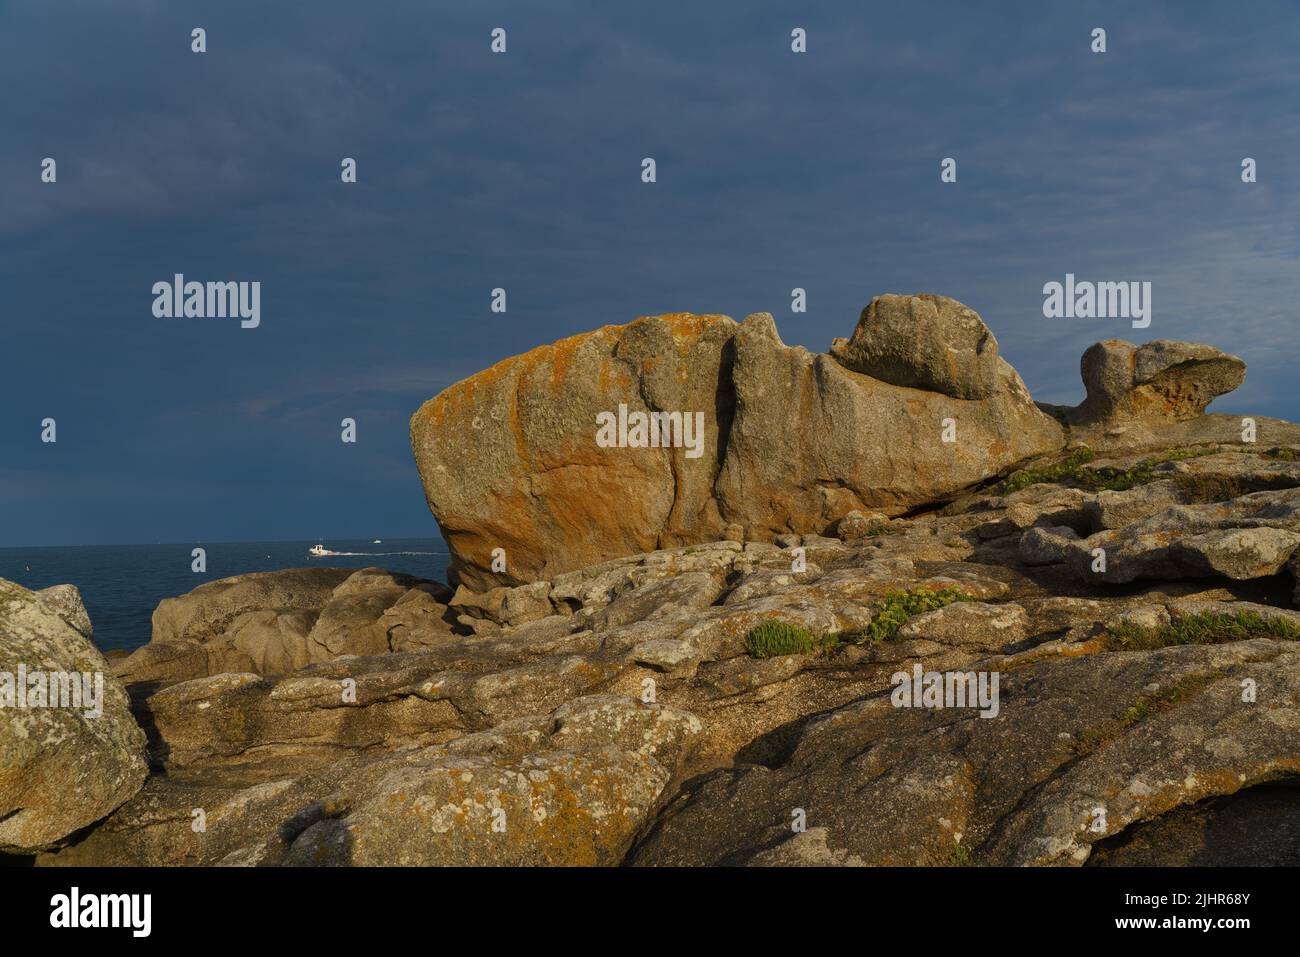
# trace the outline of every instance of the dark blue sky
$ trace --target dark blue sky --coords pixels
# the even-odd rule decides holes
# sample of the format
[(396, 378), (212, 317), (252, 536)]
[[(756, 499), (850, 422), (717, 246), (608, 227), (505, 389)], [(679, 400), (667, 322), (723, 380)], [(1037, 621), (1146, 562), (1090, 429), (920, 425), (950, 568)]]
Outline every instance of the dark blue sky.
[[(0, 545), (425, 535), (433, 530), (407, 443), (408, 417), (424, 399), (495, 360), (566, 335), (663, 311), (774, 312), (785, 341), (820, 351), (849, 331), (873, 293), (936, 292), (958, 297), (981, 314), (1040, 401), (1079, 401), (1078, 356), (1091, 342), (1108, 337), (1206, 340), (1248, 360), (1247, 384), (1214, 408), (1295, 417), (1296, 306), (1300, 299), (1300, 15), (1295, 4), (874, 4), (771, 2), (611, 3), (261, 2), (150, 0), (0, 0)], [(1154, 322), (1143, 332), (1117, 320), (1046, 320), (1041, 286), (1070, 272), (1084, 279), (1152, 281)], [(179, 272), (198, 280), (260, 280), (262, 327), (243, 331), (235, 320), (154, 319), (150, 286)], [(341, 157), (359, 160), (359, 184), (340, 183)], [(808, 289), (808, 314), (790, 314), (790, 289)], [(358, 444), (338, 441), (343, 416), (358, 419)], [(807, 28), (809, 53), (790, 53), (790, 29)], [(958, 183), (939, 182), (942, 157), (958, 159)], [(1240, 183), (1242, 157), (1258, 160), (1259, 183)], [(43, 157), (58, 160), (58, 184), (39, 183)], [(508, 289), (508, 314), (488, 310), (494, 286)], [(639, 182), (643, 156), (658, 160), (658, 183)], [(208, 53), (190, 53), (192, 27), (207, 28)], [(1089, 32), (1107, 28), (1109, 52), (1091, 54)], [(40, 443), (40, 421), (57, 419), (58, 444)], [(508, 53), (490, 53), (489, 32), (508, 30)]]

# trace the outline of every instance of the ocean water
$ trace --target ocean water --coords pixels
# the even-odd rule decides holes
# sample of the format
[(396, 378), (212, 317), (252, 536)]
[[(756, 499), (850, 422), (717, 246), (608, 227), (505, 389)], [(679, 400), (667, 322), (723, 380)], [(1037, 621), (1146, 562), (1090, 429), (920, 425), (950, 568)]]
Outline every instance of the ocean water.
[[(68, 582), (79, 587), (93, 624), (95, 644), (101, 649), (134, 649), (150, 640), (152, 611), (163, 598), (184, 594), (203, 583), (243, 573), (301, 567), (363, 568), (372, 566), (445, 582), (449, 557), (444, 541), (436, 537), (419, 539), (386, 539), (380, 544), (357, 540), (324, 540), (324, 547), (339, 554), (318, 558), (307, 554), (314, 541), (0, 548), (0, 576), (34, 590)], [(206, 549), (207, 573), (191, 572), (191, 550), (198, 545)]]

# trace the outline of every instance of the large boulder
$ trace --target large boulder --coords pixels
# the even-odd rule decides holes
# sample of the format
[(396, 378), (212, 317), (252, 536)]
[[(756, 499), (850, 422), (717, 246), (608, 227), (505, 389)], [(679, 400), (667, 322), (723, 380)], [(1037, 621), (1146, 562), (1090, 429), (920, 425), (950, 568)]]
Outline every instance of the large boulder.
[[(996, 341), (974, 312), (949, 298), (889, 296), (872, 301), (851, 340), (836, 342), (833, 357), (783, 345), (770, 314), (756, 314), (739, 326), (727, 317), (678, 314), (642, 318), (626, 326), (610, 326), (517, 356), (456, 384), (422, 406), (411, 422), (412, 447), (430, 505), (452, 553), (451, 580), (479, 591), (547, 578), (620, 556), (725, 538), (767, 541), (782, 533), (823, 534), (852, 510), (897, 514), (941, 499), (1065, 443), (1061, 427), (1036, 407), (1017, 374), (997, 354)], [(639, 444), (635, 419), (657, 413), (703, 424), (687, 435), (695, 447), (663, 447), (652, 425), (649, 442)], [(618, 443), (597, 430), (610, 417), (618, 417)]]
[(352, 574), (351, 570), (334, 568), (304, 568), (280, 571), (244, 574), (206, 583), (181, 596), (164, 599), (155, 609), (152, 619), (152, 641), (161, 643), (176, 642), (202, 642), (222, 634), (243, 613), (264, 608), (319, 610), (338, 586)]
[(0, 578), (0, 851), (23, 852), (50, 846), (112, 812), (140, 789), (147, 775), (144, 734), (131, 715), (127, 696), (102, 656), (79, 629), (64, 618), (80, 619), (65, 588), (46, 596)]
[[(626, 326), (609, 326), (513, 357), (454, 385), (422, 406), (411, 421), (412, 446), (429, 504), (452, 554), (450, 577), (478, 589), (547, 577), (612, 557), (717, 538), (724, 527), (711, 494), (731, 416), (730, 364), (735, 323), (726, 316), (674, 314), (642, 318)], [(641, 438), (632, 432), (637, 417), (657, 412), (680, 414), (682, 444), (677, 447), (621, 447), (597, 442), (598, 415), (612, 415), (627, 422), (628, 443)], [(497, 548), (507, 570), (494, 574), (490, 569)]]
[(1148, 428), (1197, 419), (1215, 398), (1239, 388), (1245, 377), (1245, 362), (1208, 345), (1172, 340), (1156, 340), (1140, 346), (1121, 340), (1106, 340), (1091, 346), (1081, 357), (1081, 374), (1087, 391), (1084, 403), (1065, 413), (1071, 425), (1087, 430), (1112, 431), (1144, 426)]
[(758, 314), (748, 317), (735, 336), (734, 384), (736, 409), (716, 490), (723, 517), (744, 526), (746, 537), (767, 540), (783, 532), (820, 533), (854, 510), (900, 514), (918, 505), (937, 501), (1010, 468), (1015, 463), (1060, 447), (1064, 440), (1059, 426), (1036, 408), (1018, 375), (996, 355), (999, 388), (987, 399), (961, 399), (936, 391), (891, 384), (847, 368), (831, 356), (785, 346), (770, 315)]
[(834, 339), (830, 352), (844, 367), (891, 384), (922, 389), (964, 399), (990, 398), (1001, 388), (1004, 371), (999, 358), (997, 340), (973, 310), (950, 297), (927, 295), (885, 295), (876, 297), (862, 313), (851, 339)]

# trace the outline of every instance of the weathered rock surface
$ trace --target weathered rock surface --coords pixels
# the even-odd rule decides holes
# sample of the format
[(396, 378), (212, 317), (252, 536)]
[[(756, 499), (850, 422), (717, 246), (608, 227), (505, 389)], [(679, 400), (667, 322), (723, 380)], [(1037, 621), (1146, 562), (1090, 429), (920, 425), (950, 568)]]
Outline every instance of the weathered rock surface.
[[(656, 316), (539, 348), (455, 385), (416, 413), (411, 436), (429, 501), (454, 548), (457, 590), (380, 570), (292, 570), (218, 581), (159, 606), (151, 643), (117, 665), (148, 740), (149, 780), (111, 800), (41, 792), (81, 831), (45, 841), (38, 864), (700, 864), (789, 865), (1174, 863), (1234, 860), (1233, 840), (1294, 865), (1293, 811), (1284, 798), (1300, 780), (1300, 643), (1287, 639), (1300, 622), (1300, 427), (1277, 420), (1201, 415), (1207, 401), (1241, 381), (1239, 360), (1191, 343), (1098, 344), (1084, 363), (1090, 397), (1080, 409), (1041, 414), (974, 312), (941, 297), (880, 297), (828, 356), (784, 346), (770, 317)], [(706, 421), (698, 459), (682, 449), (601, 447), (594, 441), (597, 414), (701, 411)], [(995, 700), (894, 707), (898, 676), (932, 675), (998, 678)], [(81, 640), (91, 626), (73, 593), (24, 598), (46, 629)], [(758, 624), (793, 624), (785, 654), (749, 641)], [(1094, 450), (1085, 473), (1063, 458), (1084, 443)], [(28, 787), (38, 762), (0, 784)], [(1242, 814), (1263, 807), (1274, 837)], [(1039, 470), (992, 482), (1022, 460)]]
[(864, 310), (850, 340), (834, 339), (829, 353), (846, 368), (890, 384), (940, 393), (961, 399), (986, 399), (998, 392), (1008, 368), (999, 358), (997, 341), (977, 314), (963, 304), (947, 297), (926, 295), (912, 296), (888, 295), (875, 297)]
[[(887, 695), (870, 698), (806, 724), (785, 761), (725, 769), (690, 786), (664, 813), (652, 834), (633, 851), (631, 862), (644, 865), (705, 865), (796, 861), (795, 845), (809, 842), (792, 831), (792, 814), (801, 809), (809, 826), (823, 829), (814, 861), (892, 865), (944, 864), (966, 859), (994, 865), (1077, 864), (1087, 860), (1093, 843), (1171, 809), (1300, 772), (1300, 651), (1294, 643), (1260, 640), (1219, 647), (1173, 647), (1143, 654), (1113, 653), (1044, 662), (1004, 674), (1001, 713), (987, 720), (969, 712), (895, 708)], [(1240, 684), (1248, 677), (1259, 685), (1259, 701), (1244, 703)]]
[[(144, 757), (145, 735), (132, 718), (127, 697), (100, 654), (80, 630), (64, 618), (81, 619), (64, 586), (53, 594), (33, 592), (0, 578), (0, 850), (11, 852), (37, 849), (54, 844), (110, 813), (140, 790), (148, 771)], [(68, 679), (57, 683), (47, 680), (52, 676)], [(80, 679), (89, 674), (89, 687)]]
[(1300, 546), (1300, 488), (1276, 492), (1253, 493), (1223, 502), (1170, 506), (1123, 528), (1109, 528), (1082, 539), (1071, 529), (1028, 529), (1021, 538), (1021, 555), (1028, 564), (1047, 564), (1064, 562), (1086, 581), (1125, 583), (1141, 579), (1175, 579), (1219, 576), (1238, 580), (1270, 577), (1283, 569)]
[[(430, 505), (453, 555), (452, 578), (478, 590), (546, 578), (615, 557), (722, 538), (768, 541), (782, 533), (823, 533), (852, 510), (896, 513), (944, 497), (1064, 443), (1061, 428), (1037, 409), (1015, 371), (997, 356), (996, 340), (974, 312), (949, 298), (889, 296), (872, 301), (850, 342), (836, 346), (834, 358), (783, 345), (770, 314), (755, 314), (739, 327), (727, 317), (678, 314), (648, 318), (565, 340), (503, 362), (446, 390), (421, 408), (412, 419), (412, 443)], [(597, 415), (617, 412), (622, 405), (630, 413), (702, 413), (704, 436), (694, 455), (685, 449), (600, 447), (596, 441)], [(494, 549), (504, 549), (507, 571), (491, 571)], [(958, 432), (955, 442), (942, 440), (948, 419)]]
[[(1038, 412), (1015, 372), (1003, 364), (999, 387), (987, 399), (965, 400), (932, 391), (889, 384), (845, 368), (834, 358), (784, 346), (769, 315), (750, 316), (735, 335), (734, 381), (737, 407), (716, 489), (723, 516), (744, 526), (746, 538), (766, 541), (785, 532), (822, 533), (851, 511), (878, 511), (895, 516), (919, 504), (938, 501), (1043, 452), (1060, 447), (1064, 439), (1056, 423)], [(945, 424), (955, 430), (954, 441), (944, 442)]]
[(415, 649), (449, 638), (456, 633), (446, 605), (437, 599), (450, 597), (445, 586), (372, 568), (358, 570), (313, 568), (253, 573), (207, 583), (180, 597), (165, 599), (154, 613), (152, 641), (113, 664), (114, 673), (128, 684), (151, 682), (168, 683), (227, 672), (281, 674), (344, 655), (367, 655)]
[[(41, 865), (144, 865), (166, 863), (237, 865), (609, 865), (621, 859), (702, 729), (698, 719), (685, 712), (613, 695), (572, 699), (549, 714), (525, 716), (439, 746), (401, 748), (377, 754), (353, 753), (314, 768), (280, 762), (258, 775), (251, 767), (189, 768), (152, 780), (139, 799), (112, 816), (77, 846), (40, 858)], [(193, 808), (204, 810), (204, 832), (192, 830)]]
[(1237, 867), (1292, 866), (1300, 859), (1300, 787), (1294, 783), (1258, 786), (1172, 811), (1152, 821), (1142, 822), (1111, 838), (1095, 844), (1086, 866), (1130, 867), (1151, 866), (1233, 866)]
[(36, 595), (85, 638), (93, 639), (93, 627), (79, 589), (73, 584), (60, 584), (36, 591)]
[(1111, 433), (1112, 438), (1131, 430), (1148, 433), (1154, 428), (1198, 418), (1215, 398), (1237, 389), (1245, 378), (1245, 362), (1208, 345), (1172, 340), (1156, 340), (1140, 346), (1121, 340), (1105, 340), (1090, 347), (1081, 358), (1081, 372), (1086, 390), (1085, 402), (1075, 408), (1056, 410), (1074, 429), (1099, 436)]
[[(847, 522), (840, 539), (788, 533), (777, 543), (719, 541), (615, 559), (523, 586), (457, 594), (449, 610), (479, 627), (404, 651), (340, 656), (281, 674), (236, 673), (201, 677), (158, 689), (136, 684), (136, 707), (158, 772), (134, 798), (72, 845), (40, 858), (42, 864), (146, 863), (744, 863), (749, 865), (915, 863), (1079, 863), (1095, 841), (1167, 824), (1166, 816), (1221, 794), (1297, 773), (1296, 644), (1275, 639), (1141, 651), (1114, 651), (1107, 630), (1121, 622), (1155, 629), (1206, 612), (1300, 620), (1276, 579), (1157, 579), (1145, 588), (1082, 578), (1069, 565), (1070, 550), (1091, 533), (1093, 492), (1048, 484), (970, 497), (946, 511), (884, 522)], [(910, 617), (887, 642), (844, 640), (832, 649), (754, 659), (745, 638), (755, 625), (773, 618), (841, 637), (869, 625), (890, 594), (957, 587), (971, 599)], [(1001, 701), (996, 715), (890, 707), (891, 677), (918, 667), (930, 672), (998, 672)], [(1019, 539), (1032, 534), (1057, 535), (1064, 559), (1048, 566), (1021, 562)], [(1222, 509), (1241, 526), (1247, 508), (1237, 501), (1196, 502), (1219, 486), (1196, 484), (1184, 509)], [(1248, 473), (1287, 478), (1268, 455), (1233, 453)], [(1105, 804), (1107, 827), (1081, 834), (1077, 814)], [(388, 580), (372, 570), (342, 592), (364, 594)], [(1252, 493), (1272, 499), (1269, 521), (1285, 513), (1289, 489)], [(383, 613), (432, 599), (416, 587)], [(806, 835), (789, 830), (794, 807), (808, 813)], [(206, 834), (190, 829), (195, 806), (209, 814)], [(1255, 703), (1240, 700), (1245, 677), (1256, 683)], [(663, 739), (651, 755), (636, 742)]]

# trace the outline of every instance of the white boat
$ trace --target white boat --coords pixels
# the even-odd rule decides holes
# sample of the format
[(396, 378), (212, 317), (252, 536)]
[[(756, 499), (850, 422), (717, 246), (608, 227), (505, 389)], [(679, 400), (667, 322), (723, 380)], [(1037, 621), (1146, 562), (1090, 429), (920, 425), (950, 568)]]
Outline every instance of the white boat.
[(329, 553), (323, 546), (323, 544), (319, 544), (312, 546), (309, 550), (309, 554), (318, 557), (328, 555)]
[(372, 544), (382, 544), (381, 540), (377, 539), (376, 539), (372, 541)]

